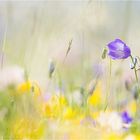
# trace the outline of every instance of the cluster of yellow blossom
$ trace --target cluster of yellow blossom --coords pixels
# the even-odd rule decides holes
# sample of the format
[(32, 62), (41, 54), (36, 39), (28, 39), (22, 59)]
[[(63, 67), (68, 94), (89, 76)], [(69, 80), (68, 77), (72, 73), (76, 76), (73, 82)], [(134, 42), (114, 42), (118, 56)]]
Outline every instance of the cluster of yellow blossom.
[[(37, 115), (38, 117), (34, 116), (34, 114), (17, 116), (15, 120), (11, 123), (11, 138), (20, 139), (45, 139), (46, 137), (49, 139), (62, 139), (75, 140), (79, 139), (86, 140), (90, 140), (94, 138), (98, 140), (98, 139), (111, 140), (130, 140), (128, 139), (136, 140), (140, 139), (140, 136), (136, 134), (130, 134), (126, 135), (119, 133), (123, 125), (118, 113), (112, 110), (108, 110), (104, 113), (102, 110), (96, 109), (103, 103), (102, 94), (102, 88), (100, 82), (96, 87), (92, 94), (87, 97), (86, 103), (86, 107), (71, 105), (68, 100), (65, 96), (61, 94), (59, 95), (53, 94), (49, 97), (47, 101), (42, 100), (43, 97), (40, 88), (36, 82), (28, 81), (20, 84), (17, 88), (18, 93), (25, 94), (32, 93), (35, 97), (39, 97), (41, 100), (34, 100), (35, 107), (39, 115)], [(129, 110), (131, 115), (135, 115), (136, 111), (136, 103), (133, 99), (128, 105)], [(112, 123), (112, 122), (116, 121), (117, 125)]]

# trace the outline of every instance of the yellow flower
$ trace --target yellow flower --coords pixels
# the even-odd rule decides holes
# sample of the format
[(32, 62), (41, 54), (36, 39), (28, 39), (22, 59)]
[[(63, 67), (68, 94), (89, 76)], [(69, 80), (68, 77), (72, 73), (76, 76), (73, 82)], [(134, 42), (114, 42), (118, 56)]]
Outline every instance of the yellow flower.
[(40, 123), (36, 121), (32, 118), (25, 117), (23, 118), (18, 118), (13, 124), (11, 129), (12, 137), (15, 139), (38, 139), (42, 137), (44, 132), (44, 124)]
[(101, 112), (96, 111), (98, 112), (91, 112), (90, 115), (93, 119), (97, 119), (99, 117), (100, 113)]
[(76, 111), (71, 107), (67, 107), (66, 110), (65, 110), (63, 115), (64, 119), (73, 119), (76, 115)]
[(102, 138), (102, 139), (107, 140), (123, 140), (121, 136), (122, 135), (118, 135), (114, 133), (109, 133), (105, 134)]
[(44, 105), (43, 103), (43, 109), (42, 107), (43, 115), (43, 116), (48, 117), (54, 117), (52, 108), (49, 104), (45, 103)]
[(53, 96), (49, 99), (50, 100), (45, 103), (43, 103), (43, 115), (47, 117), (59, 117), (63, 111), (63, 110), (66, 106), (67, 105), (67, 101), (65, 97), (63, 96), (57, 96), (55, 95)]
[(28, 81), (24, 82), (19, 85), (18, 85), (17, 89), (19, 93), (24, 93), (33, 92), (35, 96), (39, 96), (41, 93), (41, 91), (37, 83), (35, 82)]
[(67, 101), (65, 97), (61, 95), (60, 94), (59, 100), (60, 106), (63, 107), (67, 106)]
[(101, 102), (101, 86), (102, 85), (98, 84), (93, 92), (91, 96), (90, 95), (87, 101), (89, 105), (94, 106), (98, 106)]
[(133, 100), (128, 104), (128, 109), (130, 112), (133, 117), (136, 113), (137, 109), (136, 101), (134, 100)]
[(30, 92), (32, 85), (30, 81), (25, 81), (27, 82), (21, 83), (22, 84), (18, 85), (17, 90), (22, 93), (29, 92)]

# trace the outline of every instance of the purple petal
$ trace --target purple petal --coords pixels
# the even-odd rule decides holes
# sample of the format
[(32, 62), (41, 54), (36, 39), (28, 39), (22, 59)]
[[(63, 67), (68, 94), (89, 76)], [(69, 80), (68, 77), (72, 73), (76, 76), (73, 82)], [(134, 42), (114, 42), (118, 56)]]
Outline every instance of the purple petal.
[(127, 124), (132, 122), (132, 119), (126, 111), (122, 113), (121, 118), (122, 116), (122, 120), (124, 123), (128, 123)]
[(131, 51), (129, 47), (126, 46), (124, 50), (125, 54), (126, 55), (122, 58), (126, 58), (130, 56), (131, 55)]
[(117, 40), (111, 42), (107, 45), (110, 50), (124, 50), (124, 49), (126, 45), (124, 42), (119, 39), (115, 39)]
[(109, 51), (108, 55), (113, 59), (124, 59), (130, 56), (131, 55), (131, 51), (129, 47), (127, 46), (126, 45), (124, 42), (119, 39), (116, 39), (116, 40), (109, 43), (108, 45)]
[(125, 55), (122, 51), (110, 51), (108, 54), (111, 58), (115, 60), (116, 59), (121, 59), (126, 56)]

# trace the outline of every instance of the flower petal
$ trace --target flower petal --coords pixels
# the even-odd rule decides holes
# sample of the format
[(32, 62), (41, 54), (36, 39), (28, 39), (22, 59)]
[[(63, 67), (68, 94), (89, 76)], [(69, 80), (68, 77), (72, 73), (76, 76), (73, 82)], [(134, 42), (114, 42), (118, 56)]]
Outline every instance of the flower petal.
[(117, 40), (111, 42), (107, 45), (110, 50), (122, 50), (123, 51), (126, 45), (124, 42), (119, 39), (115, 39)]
[(129, 47), (121, 40), (119, 39), (117, 39), (111, 42), (107, 45), (109, 49), (109, 51), (108, 55), (113, 59), (125, 59), (131, 55), (131, 51)]
[(131, 51), (129, 47), (127, 45), (124, 50), (125, 54), (126, 55), (122, 58), (126, 58), (130, 56), (131, 55)]
[(111, 58), (115, 60), (116, 59), (121, 59), (126, 56), (125, 55), (122, 51), (110, 51), (108, 54)]

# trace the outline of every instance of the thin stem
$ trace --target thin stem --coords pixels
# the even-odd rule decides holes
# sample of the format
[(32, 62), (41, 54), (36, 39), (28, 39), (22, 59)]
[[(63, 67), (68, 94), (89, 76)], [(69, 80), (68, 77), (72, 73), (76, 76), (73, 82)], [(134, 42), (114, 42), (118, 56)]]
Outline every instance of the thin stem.
[(3, 68), (4, 62), (4, 55), (6, 43), (7, 30), (7, 25), (4, 32), (3, 42), (2, 49), (1, 64), (1, 70)]
[(109, 98), (108, 100), (110, 93), (110, 88), (111, 80), (112, 66), (112, 62), (110, 57), (109, 66), (109, 81), (108, 90), (106, 96), (106, 104), (104, 110), (105, 112), (108, 106), (108, 102)]
[(138, 79), (137, 72), (136, 68), (134, 68), (135, 75), (137, 83), (138, 83)]
[[(134, 71), (137, 84), (138, 82), (138, 78), (137, 71), (136, 67), (134, 67)], [(132, 55), (129, 57), (131, 57), (132, 63), (134, 63)]]
[[(136, 81), (136, 87), (138, 98), (139, 100), (139, 93), (140, 95), (139, 88), (140, 90), (139, 86), (138, 81), (139, 83), (138, 78), (137, 72), (136, 65), (134, 65), (134, 70)], [(139, 101), (136, 99), (137, 108), (139, 108)], [(133, 64), (134, 64), (134, 61), (132, 55), (130, 56)], [(137, 116), (138, 114), (138, 109), (136, 112)]]
[(109, 68), (110, 75), (109, 75), (111, 79), (111, 75), (112, 71), (111, 70), (112, 66), (112, 62), (110, 57), (110, 70)]

